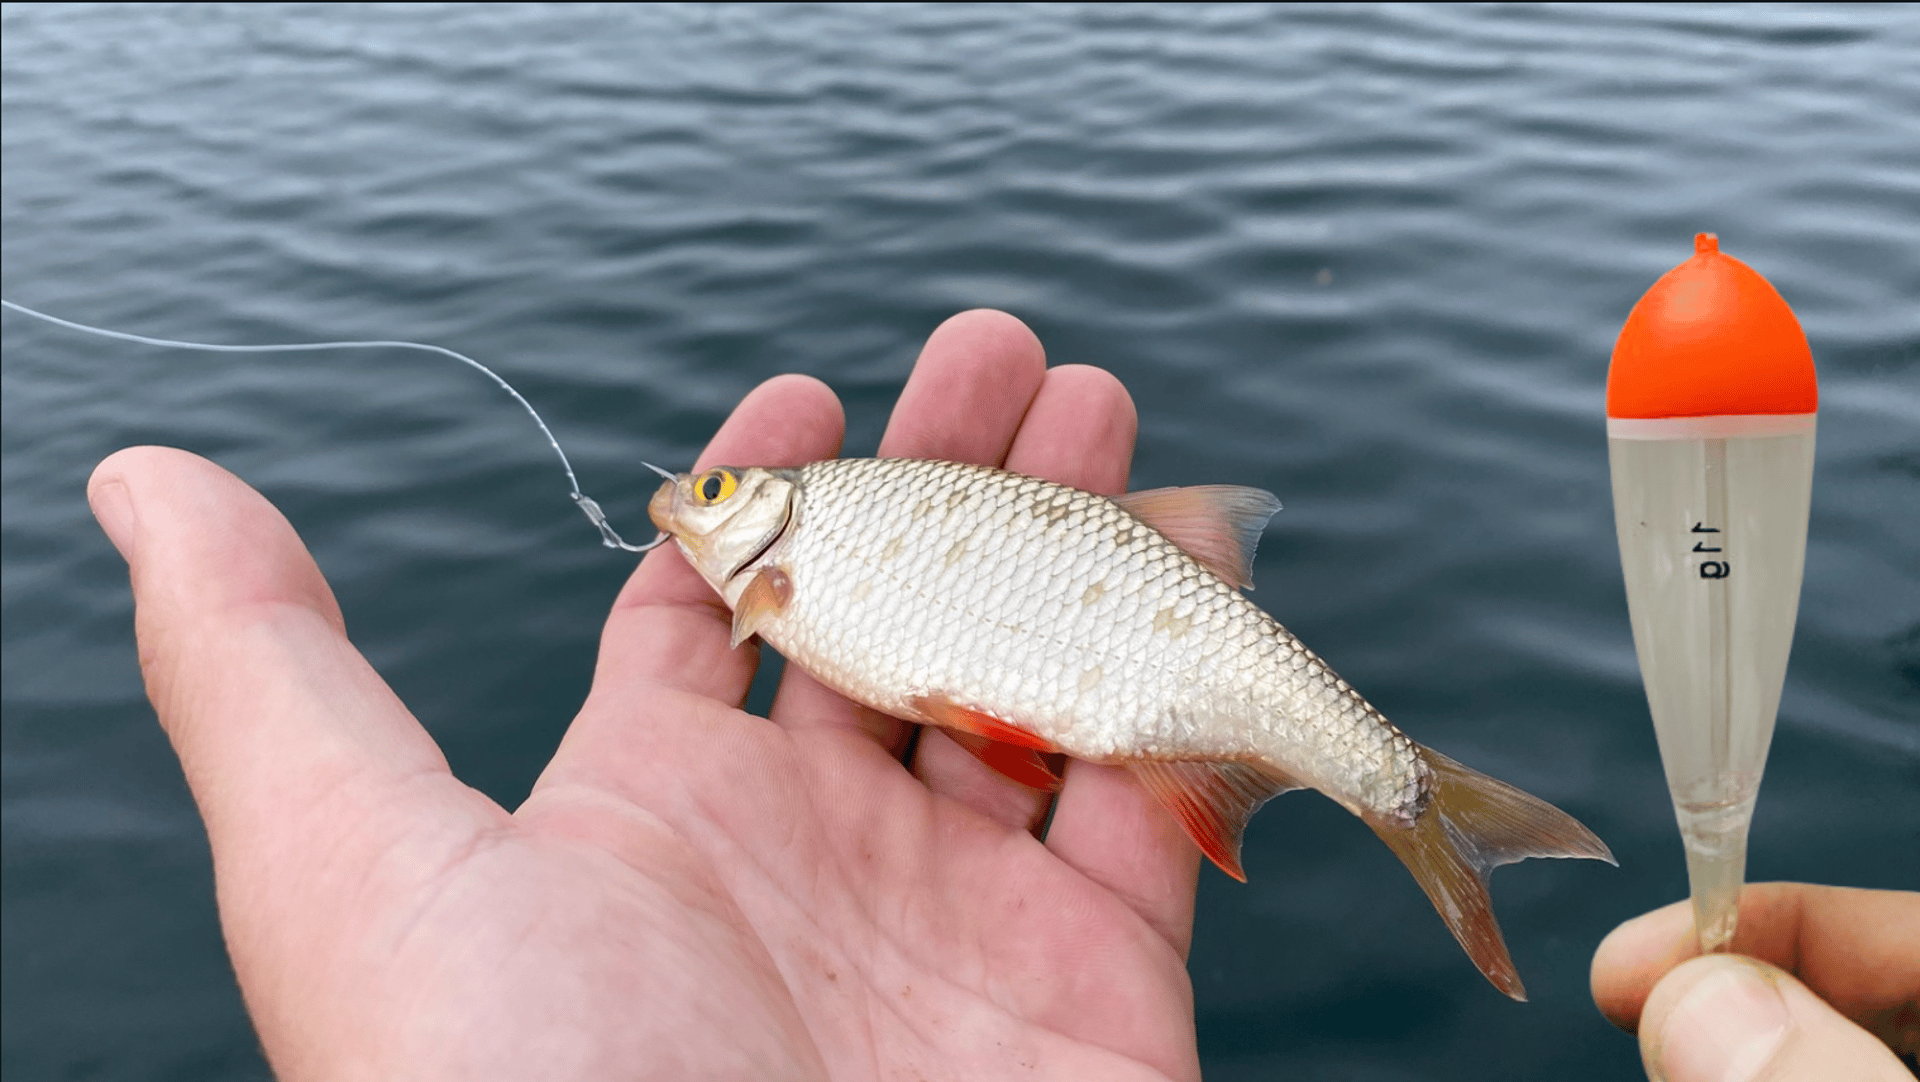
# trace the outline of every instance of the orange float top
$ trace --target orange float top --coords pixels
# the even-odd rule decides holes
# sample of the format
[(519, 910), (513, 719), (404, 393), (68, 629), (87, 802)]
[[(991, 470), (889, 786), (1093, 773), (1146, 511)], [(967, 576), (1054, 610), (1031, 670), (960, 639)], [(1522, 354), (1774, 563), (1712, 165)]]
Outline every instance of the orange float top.
[(1616, 418), (1656, 418), (1725, 415), (1805, 414), (1818, 410), (1817, 377), (1806, 337), (1792, 310), (1765, 278), (1741, 261), (1720, 252), (1715, 234), (1701, 233), (1695, 237), (1696, 254), (1660, 278), (1634, 306), (1615, 343), (1607, 386), (1607, 415)]

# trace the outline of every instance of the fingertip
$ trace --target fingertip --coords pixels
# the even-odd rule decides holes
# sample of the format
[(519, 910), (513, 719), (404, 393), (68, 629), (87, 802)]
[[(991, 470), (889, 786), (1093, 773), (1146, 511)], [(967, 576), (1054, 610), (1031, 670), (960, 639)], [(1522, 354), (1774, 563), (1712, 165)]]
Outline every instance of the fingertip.
[(1590, 972), (1590, 986), (1597, 1007), (1611, 1022), (1630, 1033), (1635, 1031), (1648, 994), (1665, 974), (1698, 951), (1693, 938), (1691, 903), (1683, 901), (1666, 906), (1622, 923), (1602, 940), (1595, 953)]
[(1115, 375), (1095, 366), (1074, 364), (1048, 369), (1007, 457), (1007, 467), (1105, 495), (1125, 491), (1137, 432), (1137, 413), (1130, 395)]
[(1890, 1047), (1837, 1011), (1788, 973), (1762, 961), (1741, 955), (1717, 954), (1692, 959), (1675, 968), (1649, 995), (1640, 1033), (1642, 1052), (1650, 1076), (1669, 1082), (1753, 1082), (1760, 1079), (1894, 1079), (1906, 1076)]
[(837, 396), (823, 381), (807, 375), (785, 374), (771, 378), (755, 388), (739, 403), (699, 457), (693, 468), (694, 472), (715, 464), (745, 467), (795, 465), (837, 455), (844, 432), (844, 410)]
[(999, 465), (1003, 460), (1047, 373), (1044, 351), (1033, 332), (1013, 316), (995, 310), (975, 309), (948, 318), (930, 335), (902, 392), (880, 446), (881, 456), (937, 458)]
[(1049, 368), (1049, 380), (1060, 382), (1089, 409), (1107, 416), (1119, 432), (1127, 436), (1129, 444), (1137, 428), (1137, 411), (1130, 393), (1120, 379), (1109, 371), (1096, 365), (1070, 362)]
[(101, 484), (118, 482), (167, 480), (194, 477), (216, 476), (230, 479), (235, 483), (244, 485), (228, 471), (203, 457), (178, 448), (156, 445), (139, 445), (121, 449), (109, 455), (95, 467), (89, 479), (89, 491)]
[(87, 493), (89, 505), (97, 523), (124, 560), (130, 563), (137, 556), (138, 528), (126, 482), (116, 477), (103, 479), (97, 476), (89, 481)]
[(102, 482), (121, 480), (129, 470), (138, 470), (144, 462), (154, 459), (164, 459), (170, 456), (189, 454), (177, 449), (159, 446), (141, 445), (121, 449), (110, 454), (96, 465), (90, 476), (88, 484), (89, 490)]
[(120, 450), (102, 461), (88, 478), (88, 500), (97, 520), (130, 565), (137, 599), (150, 610), (179, 607), (203, 610), (257, 602), (287, 603), (314, 610), (336, 627), (344, 624), (336, 600), (290, 523), (265, 498), (232, 473), (205, 458), (171, 447), (141, 446)]
[(108, 533), (127, 533), (141, 667), (159, 722), (174, 745), (206, 821), (219, 861), (243, 850), (266, 859), (286, 842), (290, 810), (348, 778), (373, 781), (446, 768), (438, 750), (345, 637), (342, 615), (331, 590), (290, 523), (266, 499), (228, 471), (196, 455), (166, 447), (137, 447), (118, 452), (98, 465), (89, 481), (89, 496)]
[(1659, 982), (1648, 997), (1639, 1033), (1643, 1057), (1651, 1076), (1670, 1082), (1745, 1082), (1756, 1077), (1776, 1055), (1788, 1036), (1792, 1020), (1779, 986), (1785, 975), (1765, 964), (1735, 955), (1709, 955), (1684, 962)]
[(1020, 319), (1002, 310), (986, 308), (964, 310), (944, 320), (929, 337), (928, 347), (965, 347), (973, 351), (989, 351), (996, 354), (1015, 356), (1045, 367), (1045, 350), (1036, 334)]
[(161, 474), (174, 465), (177, 457), (200, 460), (177, 449), (153, 446), (137, 446), (116, 451), (96, 465), (89, 477), (86, 488), (88, 502), (97, 522), (120, 553), (131, 564), (137, 555), (141, 531), (141, 523), (134, 505), (130, 486)]

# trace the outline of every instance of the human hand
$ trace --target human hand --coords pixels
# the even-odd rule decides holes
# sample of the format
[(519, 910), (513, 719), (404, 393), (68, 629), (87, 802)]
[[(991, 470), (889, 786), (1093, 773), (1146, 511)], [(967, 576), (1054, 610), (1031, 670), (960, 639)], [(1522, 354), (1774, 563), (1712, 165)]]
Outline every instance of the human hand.
[(1590, 976), (1596, 1004), (1615, 1025), (1638, 1034), (1649, 1077), (1670, 1082), (1864, 1082), (1909, 1078), (1895, 1052), (1911, 1065), (1920, 1054), (1920, 894), (1770, 882), (1745, 886), (1733, 948), (1737, 953), (1698, 957), (1690, 902), (1676, 903), (1623, 924), (1600, 943)]
[[(1197, 1078), (1191, 990), (1185, 970), (1198, 857), (1172, 820), (1118, 770), (1072, 761), (1044, 844), (1033, 835), (1050, 799), (1001, 779), (948, 739), (857, 707), (789, 668), (767, 720), (740, 711), (758, 659), (753, 647), (730, 651), (728, 612), (671, 545), (648, 555), (613, 605), (590, 696), (525, 803), (511, 813), (452, 777), (438, 747), (349, 642), (331, 591), (287, 522), (250, 488), (210, 463), (179, 451), (143, 447), (115, 454), (96, 470), (88, 492), (97, 517), (131, 565), (142, 671), (209, 830), (221, 918), (237, 976), (270, 1062), (284, 1082), (328, 1078), (979, 1078)], [(894, 412), (881, 453), (990, 462), (1102, 492), (1124, 489), (1135, 428), (1131, 399), (1109, 374), (1082, 366), (1048, 369), (1032, 333), (1005, 314), (971, 311), (932, 335)], [(844, 428), (839, 403), (818, 381), (792, 375), (767, 382), (742, 401), (697, 465), (787, 465), (835, 454)]]

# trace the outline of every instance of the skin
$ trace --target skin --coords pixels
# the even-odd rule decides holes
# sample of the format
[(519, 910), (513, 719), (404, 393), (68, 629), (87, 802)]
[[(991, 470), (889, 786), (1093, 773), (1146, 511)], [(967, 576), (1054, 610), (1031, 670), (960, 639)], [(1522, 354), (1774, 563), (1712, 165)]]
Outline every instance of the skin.
[[(334, 597), (289, 524), (259, 495), (213, 464), (178, 451), (139, 447), (115, 454), (95, 470), (89, 500), (132, 568), (142, 671), (209, 829), (222, 922), (237, 976), (269, 1060), (280, 1079), (943, 1078), (1197, 1079), (1198, 1069), (1187, 955), (1198, 857), (1172, 820), (1116, 769), (1071, 762), (1045, 844), (1032, 831), (1049, 808), (1043, 797), (997, 777), (948, 740), (858, 708), (790, 669), (768, 719), (741, 711), (758, 654), (728, 649), (728, 613), (671, 545), (647, 555), (613, 606), (590, 696), (525, 804), (511, 812), (459, 782), (426, 732), (349, 642)], [(982, 310), (953, 317), (931, 336), (895, 409), (880, 452), (992, 463), (1106, 493), (1124, 489), (1135, 431), (1134, 406), (1114, 377), (1091, 367), (1046, 368), (1039, 342), (1011, 316)], [(840, 404), (819, 381), (789, 375), (765, 383), (740, 404), (699, 461), (789, 465), (836, 454), (844, 430)]]
[(1679, 902), (1621, 925), (1601, 943), (1590, 973), (1593, 995), (1603, 1014), (1624, 1030), (1638, 1034), (1649, 1076), (1675, 1082), (1815, 1082), (1837, 1078), (1872, 1082), (1908, 1079), (1920, 1059), (1920, 894), (1771, 882), (1744, 888), (1733, 954), (1699, 957), (1689, 902)]
[[(1175, 824), (1120, 770), (1070, 760), (1057, 802), (997, 776), (945, 737), (860, 709), (789, 668), (767, 719), (740, 710), (758, 660), (754, 649), (729, 650), (729, 614), (671, 545), (644, 558), (609, 615), (592, 692), (525, 804), (510, 812), (455, 779), (431, 738), (349, 642), (333, 595), (287, 521), (235, 476), (183, 451), (135, 447), (103, 461), (88, 487), (95, 515), (130, 564), (141, 662), (151, 697), (208, 827), (221, 919), (237, 977), (269, 1060), (282, 1082), (316, 1079), (1197, 1079), (1188, 953), (1199, 856)], [(880, 453), (988, 462), (1109, 494), (1123, 489), (1135, 431), (1132, 401), (1110, 374), (1078, 365), (1048, 369), (1032, 332), (1005, 314), (979, 310), (951, 318), (930, 337), (895, 410)], [(1777, 884), (1790, 898), (1743, 912), (1741, 947), (1799, 973), (1778, 983), (1794, 1018), (1774, 1080), (1828, 1078), (1810, 1065), (1831, 1048), (1881, 1070), (1892, 1054), (1812, 994), (1914, 1050), (1915, 898)], [(1618, 930), (1595, 957), (1593, 989), (1604, 1012), (1669, 1059), (1689, 1032), (1719, 1032), (1712, 1017), (1686, 1013), (1688, 968), (1684, 911), (1662, 910)], [(818, 381), (786, 375), (747, 396), (698, 464), (797, 464), (836, 453), (844, 427), (839, 403)]]

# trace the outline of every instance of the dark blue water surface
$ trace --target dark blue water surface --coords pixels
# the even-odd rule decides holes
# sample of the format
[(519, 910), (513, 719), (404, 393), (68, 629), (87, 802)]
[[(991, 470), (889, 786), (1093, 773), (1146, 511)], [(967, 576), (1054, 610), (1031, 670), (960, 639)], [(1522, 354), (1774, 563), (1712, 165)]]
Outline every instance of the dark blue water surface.
[[(544, 412), (616, 523), (645, 537), (643, 459), (684, 466), (747, 389), (781, 371), (819, 375), (849, 404), (849, 452), (869, 454), (920, 342), (945, 315), (984, 304), (1024, 317), (1058, 360), (1108, 366), (1142, 406), (1135, 487), (1225, 481), (1271, 488), (1287, 503), (1260, 553), (1258, 597), (1412, 735), (1570, 809), (1610, 842), (1623, 863), (1529, 862), (1495, 878), (1504, 928), (1535, 1001), (1512, 1004), (1484, 984), (1389, 852), (1333, 803), (1302, 794), (1272, 804), (1248, 835), (1249, 886), (1205, 874), (1192, 965), (1202, 1053), (1210, 1079), (1624, 1079), (1638, 1072), (1636, 1045), (1597, 1016), (1585, 988), (1592, 947), (1617, 921), (1685, 895), (1684, 871), (1632, 650), (1613, 533), (1601, 395), (1612, 338), (1636, 297), (1707, 229), (1773, 281), (1805, 323), (1823, 378), (1819, 458), (1800, 624), (1748, 866), (1752, 877), (1920, 887), (1920, 16), (1915, 8), (603, 7), (10, 5), (4, 12), (4, 295), (95, 325), (218, 343), (405, 336), (490, 360)], [(445, 360), (405, 352), (245, 357), (171, 352), (79, 336), (4, 315), (4, 1075), (12, 1079), (257, 1079), (266, 1075), (221, 946), (204, 833), (139, 682), (124, 567), (89, 519), (82, 483), (96, 461), (129, 443), (171, 443), (212, 457), (262, 489), (292, 518), (338, 591), (355, 639), (441, 742), (459, 775), (511, 806), (524, 796), (586, 690), (599, 625), (632, 560), (598, 547), (537, 431), (494, 386)]]

